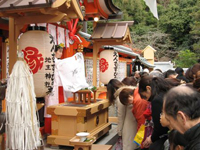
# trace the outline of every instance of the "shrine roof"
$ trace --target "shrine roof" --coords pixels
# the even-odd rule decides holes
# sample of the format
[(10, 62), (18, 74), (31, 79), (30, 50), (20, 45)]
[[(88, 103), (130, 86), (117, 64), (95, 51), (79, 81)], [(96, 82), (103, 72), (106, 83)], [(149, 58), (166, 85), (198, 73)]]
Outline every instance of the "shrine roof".
[[(118, 52), (124, 54), (135, 57), (140, 55), (135, 53), (134, 53), (131, 48), (126, 47), (122, 45), (112, 45), (114, 46), (110, 46), (108, 47), (112, 48)], [(87, 40), (90, 41), (91, 35), (87, 33), (80, 31), (79, 30), (79, 35), (83, 37)], [(104, 46), (103, 44), (102, 48), (107, 47), (109, 46), (107, 45)]]
[(90, 39), (93, 40), (100, 40), (115, 39), (119, 39), (124, 41), (128, 40), (128, 42), (132, 43), (131, 37), (130, 35), (129, 26), (132, 25), (133, 25), (133, 21), (126, 21), (128, 22), (123, 21), (125, 22), (121, 22), (105, 23), (97, 23), (97, 24), (94, 30), (93, 34), (92, 34)]
[(147, 66), (149, 68), (153, 68), (156, 66), (151, 64), (145, 59), (145, 58), (140, 56), (139, 54), (136, 58), (137, 59), (133, 59), (133, 62), (139, 62), (145, 66)]
[(65, 16), (61, 19), (69, 20), (70, 19), (79, 18), (82, 20), (84, 19), (82, 10), (81, 9), (79, 2), (76, 0), (0, 0), (0, 17), (33, 17), (37, 15), (50, 15), (55, 16), (62, 15)]

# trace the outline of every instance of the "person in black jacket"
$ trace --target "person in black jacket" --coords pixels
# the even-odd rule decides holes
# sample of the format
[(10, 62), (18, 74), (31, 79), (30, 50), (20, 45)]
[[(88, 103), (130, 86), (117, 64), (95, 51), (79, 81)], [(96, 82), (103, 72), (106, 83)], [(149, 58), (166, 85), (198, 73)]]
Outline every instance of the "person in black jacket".
[(155, 77), (153, 78), (149, 76), (145, 76), (147, 77), (142, 78), (139, 83), (139, 91), (141, 98), (145, 99), (151, 102), (152, 108), (152, 117), (154, 125), (154, 129), (152, 135), (145, 140), (143, 144), (145, 148), (148, 148), (149, 146), (149, 150), (162, 150), (163, 148), (164, 142), (166, 141), (167, 137), (167, 133), (169, 129), (165, 127), (162, 127), (161, 123), (160, 122), (160, 115), (162, 111), (163, 101), (164, 94), (171, 88), (174, 86), (172, 82), (170, 80), (166, 80), (162, 78), (158, 77)]
[(163, 110), (165, 114), (166, 119), (171, 123), (171, 126), (182, 134), (184, 134), (184, 138), (188, 141), (187, 145), (185, 146), (185, 150), (200, 150), (200, 108), (199, 110), (200, 104), (200, 93), (199, 93), (193, 89), (186, 86), (177, 86), (179, 87), (172, 88), (166, 95), (164, 99)]
[(177, 67), (175, 70), (175, 72), (179, 75), (175, 78), (185, 81), (187, 84), (189, 81), (184, 75), (184, 71), (181, 67)]

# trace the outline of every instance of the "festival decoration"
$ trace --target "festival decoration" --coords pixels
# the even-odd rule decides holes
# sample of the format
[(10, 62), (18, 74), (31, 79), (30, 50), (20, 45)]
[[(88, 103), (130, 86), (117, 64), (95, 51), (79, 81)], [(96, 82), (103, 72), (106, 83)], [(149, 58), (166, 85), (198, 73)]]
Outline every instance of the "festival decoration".
[(144, 0), (146, 4), (149, 8), (153, 15), (153, 16), (159, 20), (158, 16), (157, 7), (157, 1), (155, 0)]
[(76, 35), (77, 30), (77, 26), (79, 19), (78, 18), (76, 19), (71, 19), (71, 21), (67, 22), (68, 27), (69, 31), (69, 41), (70, 39), (69, 43), (72, 44), (73, 44), (75, 40), (77, 43), (82, 43), (82, 42), (78, 35)]
[(65, 34), (65, 29), (61, 27), (57, 27), (57, 43), (60, 44), (58, 43), (63, 43), (64, 45), (63, 47), (65, 47)]
[(19, 51), (25, 52), (24, 53), (24, 58), (29, 66), (33, 73), (34, 82), (35, 86), (35, 92), (37, 97), (44, 97), (47, 93), (51, 92), (53, 85), (54, 81), (54, 65), (55, 67), (54, 60), (54, 42), (53, 37), (46, 32), (47, 31), (34, 30), (32, 31), (28, 31), (21, 36), (19, 42)]
[(18, 58), (18, 60), (15, 64), (9, 79), (9, 83), (7, 88), (6, 99), (6, 106), (7, 104), (6, 111), (6, 149), (25, 150), (31, 150), (36, 149), (41, 145), (41, 141), (39, 127), (40, 124), (38, 120), (38, 115), (36, 115), (37, 108), (36, 103), (35, 93), (34, 90), (33, 75), (30, 70), (28, 65), (27, 64), (23, 59), (24, 58)]
[(111, 80), (109, 79), (117, 78), (117, 67), (118, 69), (119, 56), (117, 52), (113, 50), (103, 50), (100, 54), (100, 59), (99, 63), (100, 69), (100, 81), (105, 84), (106, 84)]

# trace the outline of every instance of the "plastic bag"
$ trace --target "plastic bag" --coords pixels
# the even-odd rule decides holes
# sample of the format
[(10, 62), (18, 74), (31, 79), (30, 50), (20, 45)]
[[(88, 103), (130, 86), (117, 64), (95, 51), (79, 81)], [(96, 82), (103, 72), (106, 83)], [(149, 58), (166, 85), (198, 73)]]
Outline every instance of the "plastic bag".
[(122, 137), (120, 137), (122, 136), (118, 137), (118, 140), (116, 144), (115, 150), (123, 150)]
[(145, 125), (143, 125), (145, 124), (141, 125), (135, 136), (134, 140), (134, 144), (135, 143), (139, 146), (140, 146), (144, 138), (145, 130)]

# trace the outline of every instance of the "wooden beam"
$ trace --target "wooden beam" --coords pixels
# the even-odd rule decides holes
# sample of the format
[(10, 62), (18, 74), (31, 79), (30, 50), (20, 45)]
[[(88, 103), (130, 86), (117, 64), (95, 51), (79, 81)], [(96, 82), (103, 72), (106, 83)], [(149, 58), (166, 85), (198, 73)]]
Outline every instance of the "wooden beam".
[(40, 12), (43, 14), (57, 15), (61, 14), (63, 14), (56, 9), (44, 8), (43, 8), (39, 10), (41, 11)]
[(58, 22), (62, 20), (69, 20), (68, 16), (66, 14), (62, 13), (63, 14), (55, 15), (56, 16), (50, 15), (39, 15), (31, 16), (31, 17), (29, 16), (16, 18), (16, 24), (21, 24), (21, 23), (25, 24), (40, 23), (51, 23)]
[(52, 8), (57, 8), (62, 5), (67, 1), (65, 0), (57, 0), (52, 4)]
[(84, 20), (83, 14), (79, 4), (78, 5), (77, 0), (72, 0), (72, 6), (74, 9), (74, 10), (78, 16), (81, 20)]
[(132, 41), (129, 28), (127, 28), (125, 35), (123, 39), (123, 41), (129, 42), (129, 43), (133, 44)]

